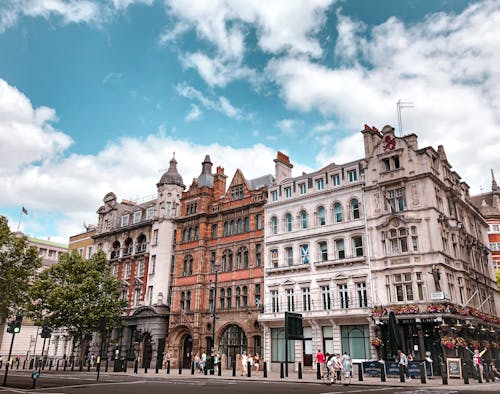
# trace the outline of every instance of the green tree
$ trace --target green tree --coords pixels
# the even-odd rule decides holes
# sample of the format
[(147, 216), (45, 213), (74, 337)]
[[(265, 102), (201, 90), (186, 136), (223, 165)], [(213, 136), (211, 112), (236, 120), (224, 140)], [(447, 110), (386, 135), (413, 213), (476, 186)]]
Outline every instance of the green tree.
[(8, 221), (4, 216), (0, 216), (0, 324), (18, 311), (23, 309), (28, 299), (28, 289), (33, 278), (41, 264), (41, 260), (36, 249), (28, 244), (27, 238), (20, 233), (11, 232), (8, 226)]
[[(46, 325), (53, 328), (66, 328), (78, 344), (85, 344), (85, 338), (100, 329), (99, 319), (106, 318), (106, 325), (109, 329), (119, 321), (127, 302), (121, 298), (121, 284), (111, 273), (104, 253), (100, 251), (87, 260), (83, 258), (76, 252), (61, 255), (59, 262), (41, 273), (32, 285), (30, 293), (32, 301), (29, 308), (31, 316), (37, 325)], [(80, 346), (80, 351), (84, 352), (84, 347)]]
[(499, 293), (500, 295), (500, 270), (496, 270), (496, 280)]

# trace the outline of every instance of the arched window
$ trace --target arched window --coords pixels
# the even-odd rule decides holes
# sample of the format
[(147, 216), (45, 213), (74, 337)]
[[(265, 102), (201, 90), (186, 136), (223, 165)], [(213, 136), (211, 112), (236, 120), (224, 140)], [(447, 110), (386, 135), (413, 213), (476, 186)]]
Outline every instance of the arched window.
[(354, 219), (358, 219), (360, 218), (360, 214), (359, 203), (357, 199), (352, 199), (350, 204), (351, 210), (351, 218)]
[(243, 286), (242, 289), (242, 307), (245, 308), (248, 306), (248, 290), (247, 286)]
[(187, 229), (183, 229), (182, 236), (182, 240), (183, 244), (185, 242), (187, 242), (188, 238), (188, 234)]
[(308, 224), (307, 222), (308, 222), (307, 212), (304, 210), (303, 209), (300, 213), (301, 223), (301, 227), (302, 229), (306, 229)]
[(271, 220), (271, 233), (272, 235), (276, 235), (278, 232), (278, 219), (276, 217), (272, 217)]
[(249, 231), (250, 225), (250, 221), (249, 217), (245, 217), (244, 220), (244, 231), (247, 232)]
[(181, 292), (180, 301), (180, 309), (183, 310), (185, 309), (185, 302), (186, 296), (185, 292)]
[(234, 235), (235, 233), (235, 224), (234, 220), (231, 220), (230, 223), (230, 235)]
[(227, 305), (227, 309), (231, 309), (232, 307), (232, 290), (231, 288), (227, 288), (226, 297)]
[(244, 331), (240, 327), (236, 325), (231, 325), (225, 330), (221, 336), (219, 347), (219, 351), (221, 355), (225, 355), (224, 359), (226, 360), (226, 365), (223, 366), (226, 368), (231, 368), (234, 361), (234, 355), (239, 354), (243, 354), (243, 352), (248, 350), (247, 347), (247, 338)]
[(189, 228), (189, 234), (188, 238), (190, 238), (187, 240), (192, 241), (193, 239), (193, 229), (191, 228)]
[(189, 311), (190, 311), (191, 297), (191, 291), (187, 291), (186, 294), (186, 310)]
[(228, 236), (229, 234), (229, 227), (228, 222), (224, 222), (223, 227), (223, 236)]
[(285, 221), (286, 231), (288, 232), (292, 231), (292, 215), (289, 213), (287, 213), (285, 217)]
[(222, 259), (222, 271), (225, 272), (229, 272), (233, 270), (233, 254), (231, 250), (227, 249), (223, 252)]
[(243, 232), (243, 221), (241, 218), (237, 220), (237, 233), (239, 234)]
[(187, 255), (184, 259), (183, 264), (183, 276), (188, 276), (192, 275), (193, 269), (193, 258), (191, 255)]
[(220, 309), (223, 310), (225, 309), (225, 290), (223, 287), (220, 291)]
[(199, 239), (199, 227), (197, 226), (196, 225), (194, 235), (194, 239), (197, 240)]
[(336, 223), (338, 223), (342, 222), (343, 218), (342, 217), (342, 208), (341, 204), (337, 202), (337, 203), (334, 204), (334, 219)]
[(235, 290), (235, 305), (236, 309), (240, 309), (241, 303), (241, 298), (240, 300), (241, 292), (240, 288), (238, 285)]
[(320, 206), (317, 211), (318, 219), (318, 225), (321, 226), (325, 225), (326, 224), (326, 220), (325, 209), (323, 206)]
[(246, 269), (248, 268), (248, 261), (249, 263), (248, 255), (248, 251), (245, 247), (245, 249), (243, 253), (243, 268)]

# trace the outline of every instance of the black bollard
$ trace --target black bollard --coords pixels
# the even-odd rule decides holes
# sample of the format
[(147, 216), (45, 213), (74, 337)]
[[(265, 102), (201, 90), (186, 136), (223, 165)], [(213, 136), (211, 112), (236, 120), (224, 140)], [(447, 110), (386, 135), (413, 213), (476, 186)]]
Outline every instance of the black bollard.
[(425, 361), (420, 364), (420, 374), (421, 382), (422, 384), (426, 384), (426, 380), (427, 380), (426, 374)]
[(266, 378), (267, 378), (267, 362), (265, 361), (263, 365), (263, 377)]
[(124, 364), (123, 365), (123, 371), (124, 373), (127, 372), (128, 361), (127, 360), (123, 360)]
[(34, 363), (34, 359), (32, 359), (30, 360), (29, 369), (33, 369)]
[(83, 362), (84, 361), (80, 360), (79, 365), (79, 371), (81, 372), (83, 369)]
[(206, 365), (204, 365), (203, 368), (203, 373), (206, 377), (208, 374), (208, 369)]
[(170, 360), (167, 360), (167, 374), (170, 374)]
[(358, 379), (359, 381), (363, 381), (364, 380), (363, 375), (362, 363), (359, 363), (358, 366)]
[(108, 372), (109, 360), (110, 359), (106, 358), (105, 370), (106, 374)]
[(87, 372), (90, 372), (91, 366), (90, 361), (87, 366)]
[(441, 363), (441, 374), (443, 385), (448, 385), (448, 378), (446, 368), (444, 363)]
[(155, 373), (158, 374), (159, 370), (159, 363), (160, 363), (158, 359), (156, 362), (156, 364)]
[(138, 372), (138, 360), (135, 360), (134, 363), (134, 373), (137, 374)]
[(251, 377), (251, 363), (249, 362), (247, 362), (247, 377)]
[(25, 359), (23, 363), (23, 371), (25, 369), (27, 360)]
[(489, 377), (488, 365), (486, 362), (483, 367), (483, 371), (484, 379), (486, 383), (489, 383), (490, 380)]
[(236, 375), (236, 361), (233, 361), (232, 366), (232, 376), (235, 377)]
[(221, 366), (222, 365), (220, 360), (218, 363), (218, 376), (221, 376), (222, 369)]
[(71, 369), (72, 373), (74, 371), (74, 367), (75, 363), (73, 359)]
[(298, 364), (298, 379), (302, 379), (302, 365), (300, 361)]
[(179, 362), (179, 366), (178, 373), (181, 374), (182, 374), (182, 364), (180, 360)]
[(280, 364), (280, 378), (283, 379), (284, 377), (284, 364), (282, 361)]
[(191, 369), (191, 375), (194, 375), (195, 371), (195, 366), (194, 362), (192, 362)]
[(401, 364), (400, 366), (399, 364), (399, 370), (400, 382), (404, 383), (405, 381), (405, 366)]
[(53, 360), (51, 359), (49, 363), (49, 371), (52, 369), (53, 365)]
[(146, 363), (144, 369), (145, 367), (145, 372), (144, 370), (145, 374), (147, 374), (148, 368), (148, 363)]
[(385, 364), (386, 363), (380, 363), (381, 377), (381, 382), (386, 382)]
[(464, 362), (462, 363), (463, 369), (463, 374), (464, 384), (470, 384), (469, 381), (469, 373), (468, 366), (466, 362)]
[(56, 371), (59, 371), (59, 361), (61, 360), (57, 360), (56, 367)]
[(317, 380), (321, 380), (321, 367), (319, 361), (316, 365), (316, 376)]
[(478, 383), (483, 383), (481, 373), (479, 364), (478, 366), (477, 364), (476, 368), (478, 376)]
[(67, 367), (67, 360), (64, 360), (63, 369), (63, 371), (66, 371)]

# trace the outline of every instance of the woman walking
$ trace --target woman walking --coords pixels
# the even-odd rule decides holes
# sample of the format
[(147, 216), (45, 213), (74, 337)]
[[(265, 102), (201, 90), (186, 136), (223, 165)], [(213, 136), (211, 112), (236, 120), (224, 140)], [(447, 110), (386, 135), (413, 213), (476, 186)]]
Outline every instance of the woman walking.
[(345, 352), (342, 358), (341, 365), (342, 363), (342, 374), (343, 384), (346, 385), (350, 384), (351, 380), (352, 366), (352, 360), (350, 356)]

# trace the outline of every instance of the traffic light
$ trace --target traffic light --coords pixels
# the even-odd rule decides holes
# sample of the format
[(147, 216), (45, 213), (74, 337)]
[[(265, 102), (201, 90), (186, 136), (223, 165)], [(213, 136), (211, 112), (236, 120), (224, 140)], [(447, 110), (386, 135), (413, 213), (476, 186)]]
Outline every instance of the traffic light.
[(15, 320), (10, 321), (7, 330), (8, 333), (17, 334), (20, 332), (22, 324), (22, 319), (23, 319), (22, 315), (17, 315)]
[(52, 333), (52, 332), (51, 328), (47, 326), (44, 326), (42, 327), (41, 338), (50, 338)]

